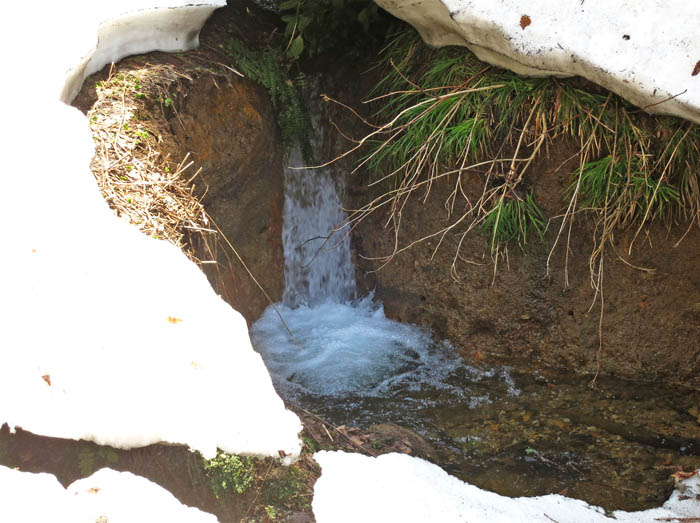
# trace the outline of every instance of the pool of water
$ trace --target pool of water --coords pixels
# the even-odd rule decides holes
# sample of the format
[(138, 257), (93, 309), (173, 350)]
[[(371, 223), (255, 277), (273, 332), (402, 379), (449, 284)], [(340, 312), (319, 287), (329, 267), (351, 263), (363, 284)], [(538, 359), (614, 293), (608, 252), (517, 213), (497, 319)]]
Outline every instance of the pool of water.
[[(334, 424), (368, 428), (374, 424), (390, 422), (420, 434), (434, 446), (434, 461), (452, 474), (475, 485), (509, 496), (560, 493), (611, 509), (637, 510), (658, 505), (665, 501), (674, 486), (670, 475), (680, 467), (689, 470), (700, 468), (700, 392), (598, 379), (596, 389), (589, 388), (589, 379), (547, 371), (519, 371), (508, 367), (482, 368), (463, 362), (454, 348), (420, 328), (386, 319), (381, 306), (370, 297), (357, 300), (348, 229), (337, 228), (346, 218), (341, 206), (344, 174), (329, 167), (318, 169), (288, 168), (285, 172), (285, 200), (282, 238), (285, 256), (285, 288), (282, 303), (269, 307), (251, 329), (252, 342), (264, 359), (280, 396)], [(312, 112), (313, 130), (309, 143), (314, 151), (323, 150), (322, 115)], [(287, 164), (299, 167), (305, 165), (299, 151), (291, 151)]]
[(610, 509), (638, 510), (663, 504), (674, 486), (670, 475), (680, 467), (688, 471), (700, 467), (700, 393), (604, 378), (598, 380), (596, 388), (590, 388), (590, 379), (548, 371), (522, 372), (508, 367), (480, 368), (464, 363), (449, 344), (433, 340), (427, 331), (386, 319), (381, 308), (368, 299), (350, 304), (327, 303), (313, 307), (277, 307), (298, 339), (293, 341), (271, 307), (251, 330), (255, 346), (264, 357), (279, 393), (288, 401), (306, 409), (333, 424), (368, 428), (375, 424), (389, 422), (406, 427), (426, 438), (435, 447), (435, 462), (451, 474), (480, 487), (508, 496), (560, 493)]

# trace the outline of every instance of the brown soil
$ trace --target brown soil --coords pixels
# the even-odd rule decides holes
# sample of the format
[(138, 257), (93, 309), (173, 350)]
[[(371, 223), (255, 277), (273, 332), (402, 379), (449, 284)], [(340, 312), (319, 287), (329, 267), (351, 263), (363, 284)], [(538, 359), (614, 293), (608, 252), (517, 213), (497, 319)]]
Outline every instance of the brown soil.
[[(92, 166), (106, 199), (119, 215), (140, 227), (144, 232), (173, 242), (198, 261), (219, 294), (251, 322), (260, 315), (269, 302), (237, 258), (239, 254), (274, 302), (280, 300), (283, 288), (283, 254), (281, 240), (283, 193), (283, 148), (269, 97), (262, 87), (237, 73), (232, 59), (221, 47), (233, 30), (230, 20), (242, 17), (251, 18), (243, 5), (218, 10), (202, 31), (200, 48), (186, 53), (167, 54), (158, 52), (128, 58), (113, 66), (109, 66), (86, 80), (74, 104), (88, 115), (98, 151)], [(179, 177), (186, 190), (173, 193), (170, 180), (179, 163), (186, 159), (193, 164)], [(126, 150), (130, 161), (120, 161)], [(208, 233), (218, 227), (223, 235)], [(183, 207), (191, 209), (188, 213), (177, 212)], [(235, 249), (235, 254), (226, 244), (228, 240)]]
[[(551, 221), (545, 244), (532, 239), (523, 251), (511, 246), (495, 270), (486, 237), (478, 232), (467, 237), (456, 265), (461, 281), (454, 281), (449, 272), (457, 247), (458, 235), (448, 236), (434, 255), (437, 239), (429, 240), (395, 257), (386, 267), (367, 258), (386, 256), (393, 250), (394, 234), (384, 228), (384, 216), (376, 214), (356, 228), (354, 239), (359, 281), (366, 291), (374, 288), (389, 317), (424, 325), (452, 343), (469, 360), (486, 364), (503, 363), (526, 368), (553, 367), (577, 373), (594, 374), (599, 360), (601, 373), (628, 379), (700, 387), (700, 228), (681, 223), (668, 229), (658, 225), (641, 235), (628, 255), (635, 229), (619, 232), (604, 259), (604, 307), (602, 319), (602, 350), (599, 342), (600, 298), (595, 303), (588, 263), (593, 231), (590, 224), (579, 218), (572, 231), (567, 267), (565, 237), (555, 252), (547, 276), (547, 258), (561, 221)], [(561, 196), (576, 161), (565, 163), (577, 150), (565, 141), (551, 146), (548, 156), (533, 167), (530, 182), (548, 217), (560, 215), (566, 208)], [(401, 245), (443, 228), (447, 219), (444, 202), (451, 188), (447, 183), (434, 185), (426, 203), (415, 197), (404, 210), (400, 237)], [(366, 189), (358, 187), (351, 191), (353, 208), (369, 200)], [(564, 284), (567, 272), (569, 287)]]

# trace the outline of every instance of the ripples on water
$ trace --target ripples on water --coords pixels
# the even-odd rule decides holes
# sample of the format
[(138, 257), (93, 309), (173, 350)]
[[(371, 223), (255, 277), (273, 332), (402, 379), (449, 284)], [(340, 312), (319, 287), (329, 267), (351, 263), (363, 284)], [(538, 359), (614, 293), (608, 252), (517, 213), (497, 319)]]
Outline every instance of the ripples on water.
[[(633, 510), (657, 505), (664, 501), (673, 487), (668, 477), (675, 467), (700, 468), (700, 457), (682, 455), (677, 448), (657, 448), (639, 441), (649, 441), (649, 435), (664, 434), (700, 442), (700, 394), (692, 391), (672, 391), (600, 379), (601, 390), (590, 390), (588, 381), (554, 373), (525, 375), (506, 368), (479, 369), (460, 360), (456, 350), (420, 328), (386, 319), (382, 307), (371, 298), (357, 299), (349, 239), (343, 230), (330, 234), (344, 219), (337, 180), (343, 179), (330, 169), (304, 170), (288, 169), (285, 174), (284, 243), (286, 284), (283, 300), (277, 307), (297, 340), (292, 338), (271, 306), (250, 329), (254, 345), (263, 357), (281, 396), (337, 425), (346, 424), (366, 428), (375, 423), (390, 422), (413, 429), (437, 447), (438, 463), (451, 473), (471, 483), (510, 496), (561, 493), (612, 509)], [(302, 165), (301, 155), (295, 151), (289, 158), (290, 165)], [(318, 130), (320, 115), (312, 115)]]

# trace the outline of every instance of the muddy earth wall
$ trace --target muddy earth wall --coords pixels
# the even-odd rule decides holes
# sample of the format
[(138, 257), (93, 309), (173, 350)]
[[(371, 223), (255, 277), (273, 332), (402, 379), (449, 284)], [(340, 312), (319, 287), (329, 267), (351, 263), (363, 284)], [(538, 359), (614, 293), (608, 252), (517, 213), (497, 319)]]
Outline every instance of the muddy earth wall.
[[(459, 234), (448, 235), (434, 254), (439, 238), (430, 239), (400, 254), (382, 268), (383, 260), (371, 260), (392, 253), (395, 235), (385, 227), (386, 217), (376, 213), (357, 227), (353, 235), (359, 283), (365, 292), (374, 289), (389, 317), (423, 325), (450, 341), (469, 361), (513, 364), (527, 367), (556, 367), (579, 373), (595, 374), (599, 361), (601, 373), (628, 379), (653, 380), (700, 388), (700, 229), (683, 222), (668, 229), (657, 225), (636, 239), (630, 256), (628, 250), (637, 230), (633, 228), (618, 235), (604, 257), (603, 314), (601, 321), (600, 294), (595, 298), (589, 265), (594, 225), (578, 218), (572, 230), (568, 258), (566, 254), (566, 231), (551, 259), (547, 276), (547, 260), (561, 221), (551, 221), (544, 243), (533, 237), (522, 252), (518, 247), (509, 247), (507, 257), (500, 257), (495, 273), (486, 235), (478, 233), (468, 235), (455, 262)], [(560, 194), (571, 178), (572, 161), (557, 169), (576, 149), (563, 141), (552, 145), (547, 158), (534, 167), (530, 176), (536, 196), (548, 216), (561, 215), (567, 207)], [(399, 237), (400, 246), (441, 229), (447, 222), (446, 199), (454, 184), (435, 184), (424, 203), (419, 195), (408, 203)], [(353, 179), (348, 207), (355, 208), (371, 199), (360, 178)], [(449, 275), (454, 261), (459, 281)]]

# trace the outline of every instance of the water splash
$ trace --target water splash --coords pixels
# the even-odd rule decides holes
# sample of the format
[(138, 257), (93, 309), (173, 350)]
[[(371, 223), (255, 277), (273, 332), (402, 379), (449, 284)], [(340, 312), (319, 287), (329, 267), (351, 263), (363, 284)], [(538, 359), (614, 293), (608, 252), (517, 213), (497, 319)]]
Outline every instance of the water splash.
[[(282, 304), (277, 304), (277, 312), (269, 307), (251, 329), (253, 344), (263, 357), (279, 392), (303, 405), (305, 397), (326, 398), (343, 411), (358, 397), (388, 397), (409, 391), (416, 393), (428, 387), (433, 390), (450, 391), (453, 397), (464, 397), (464, 386), (451, 384), (447, 378), (459, 368), (465, 369), (455, 350), (443, 342), (436, 342), (427, 330), (387, 319), (381, 306), (370, 296), (358, 300), (348, 231), (338, 228), (346, 219), (341, 201), (344, 173), (331, 166), (319, 169), (305, 169), (301, 151), (297, 149), (288, 154), (284, 185), (285, 197), (282, 238), (285, 257), (285, 287)], [(314, 154), (333, 155), (323, 141), (320, 105), (311, 116), (313, 133), (308, 138)], [(281, 313), (297, 340), (293, 340), (276, 314)], [(319, 91), (316, 81), (310, 83), (311, 90)]]

